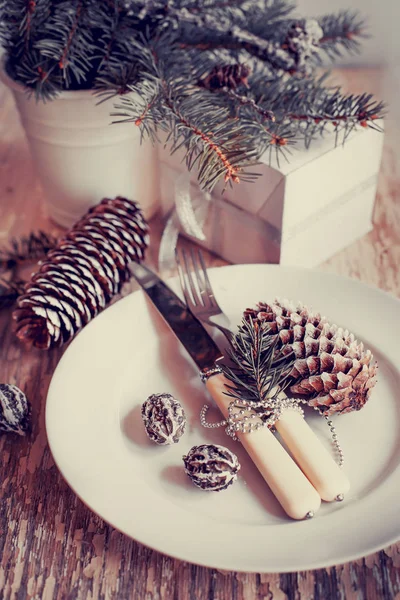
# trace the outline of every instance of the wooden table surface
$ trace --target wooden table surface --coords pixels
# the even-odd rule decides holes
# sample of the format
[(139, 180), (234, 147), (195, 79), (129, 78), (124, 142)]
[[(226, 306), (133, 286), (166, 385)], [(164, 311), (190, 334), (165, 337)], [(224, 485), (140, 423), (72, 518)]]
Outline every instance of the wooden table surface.
[[(63, 480), (53, 462), (47, 442), (44, 424), (44, 410), (48, 385), (62, 351), (44, 352), (24, 350), (16, 341), (10, 328), (10, 310), (0, 313), (0, 381), (20, 385), (33, 404), (33, 431), (29, 437), (0, 435), (0, 599), (49, 599), (222, 600), (342, 599), (347, 600), (400, 598), (400, 543), (360, 560), (328, 569), (288, 574), (251, 574), (227, 572), (197, 566), (167, 557), (127, 538), (94, 514), (78, 499)], [(322, 266), (327, 270), (351, 276), (400, 296), (400, 182), (397, 172), (393, 133), (387, 130), (376, 206), (373, 231), (341, 252)], [(0, 92), (0, 244), (6, 243), (9, 237), (41, 228), (54, 234), (57, 230), (46, 217), (40, 185), (32, 166), (26, 142), (10, 93), (2, 86)], [(375, 69), (341, 72), (342, 81), (353, 91), (366, 90), (380, 95), (382, 84), (381, 72)], [(157, 240), (161, 227), (156, 221), (153, 225), (153, 240)], [(209, 264), (218, 265), (224, 262), (210, 255)], [(154, 256), (158, 247), (155, 242), (151, 250)]]

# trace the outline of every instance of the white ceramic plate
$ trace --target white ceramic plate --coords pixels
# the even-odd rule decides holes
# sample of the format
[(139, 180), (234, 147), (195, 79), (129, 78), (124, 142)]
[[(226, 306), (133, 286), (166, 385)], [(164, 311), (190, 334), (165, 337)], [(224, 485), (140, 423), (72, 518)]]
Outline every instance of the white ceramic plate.
[[(55, 372), (48, 394), (46, 420), (49, 443), (57, 465), (71, 487), (90, 508), (122, 532), (155, 549), (183, 560), (221, 569), (260, 572), (282, 572), (324, 567), (345, 562), (376, 551), (400, 538), (400, 517), (398, 497), (400, 486), (400, 307), (400, 302), (391, 296), (353, 280), (318, 271), (262, 265), (247, 265), (210, 269), (210, 277), (222, 306), (231, 318), (240, 323), (242, 309), (259, 301), (283, 297), (299, 300), (321, 312), (331, 321), (349, 328), (372, 349), (379, 363), (379, 380), (371, 399), (362, 411), (338, 417), (335, 422), (345, 456), (345, 469), (351, 481), (351, 492), (343, 503), (324, 504), (313, 520), (298, 522), (289, 520), (242, 449), (221, 430), (205, 430), (199, 424), (199, 410), (207, 398), (194, 364), (141, 292), (135, 292), (107, 309), (81, 332), (66, 351)], [(237, 453), (242, 464), (239, 481), (221, 493), (204, 492), (194, 487), (183, 471), (182, 457), (193, 445), (208, 442), (224, 444)], [(146, 438), (140, 414), (140, 406), (149, 395), (156, 392), (170, 392), (182, 402), (190, 425), (178, 444), (165, 448), (156, 446)], [(324, 419), (313, 413), (309, 420), (329, 448), (330, 440)]]

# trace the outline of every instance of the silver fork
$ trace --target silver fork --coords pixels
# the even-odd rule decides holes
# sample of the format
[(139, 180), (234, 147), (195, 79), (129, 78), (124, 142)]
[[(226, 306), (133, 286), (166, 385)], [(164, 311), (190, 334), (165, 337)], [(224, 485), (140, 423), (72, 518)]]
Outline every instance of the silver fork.
[(233, 337), (232, 324), (219, 305), (215, 297), (207, 272), (203, 257), (201, 251), (194, 252), (192, 248), (190, 252), (190, 259), (186, 251), (182, 249), (181, 251), (176, 250), (176, 259), (181, 286), (187, 306), (194, 315), (201, 321), (215, 327), (220, 330), (230, 343)]

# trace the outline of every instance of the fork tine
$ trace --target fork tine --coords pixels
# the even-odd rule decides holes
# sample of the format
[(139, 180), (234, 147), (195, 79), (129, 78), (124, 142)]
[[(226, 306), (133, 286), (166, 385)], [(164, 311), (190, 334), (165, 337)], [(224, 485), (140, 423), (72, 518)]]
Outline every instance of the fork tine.
[(202, 254), (199, 249), (196, 254), (192, 249), (190, 254), (183, 249), (179, 251), (175, 251), (176, 261), (182, 288), (187, 306), (200, 320), (212, 326), (216, 327), (223, 333), (230, 343), (232, 343), (232, 337), (231, 324), (227, 316), (223, 312), (214, 296), (211, 284), (206, 269)]
[(200, 253), (200, 249), (195, 252), (192, 248), (191, 255), (193, 267), (193, 273), (196, 277), (197, 289), (199, 290), (200, 294), (201, 303), (204, 308), (208, 308), (213, 307), (209, 300), (208, 293), (206, 287), (206, 283), (204, 279), (204, 274), (198, 256)]
[(189, 295), (188, 287), (187, 287), (183, 269), (182, 265), (181, 258), (177, 249), (175, 249), (175, 256), (181, 287), (184, 297), (185, 301), (188, 306), (192, 304), (192, 300)]
[(198, 254), (199, 260), (202, 269), (205, 286), (206, 292), (211, 305), (214, 307), (218, 307), (218, 303), (216, 302), (212, 286), (211, 285), (208, 275), (204, 260), (203, 255), (199, 249)]
[(190, 291), (192, 298), (192, 302), (195, 307), (201, 304), (201, 299), (194, 282), (192, 275), (192, 271), (189, 266), (189, 262), (186, 251), (182, 248), (181, 253), (184, 264), (184, 269), (186, 276), (186, 278), (189, 284)]
[(196, 256), (196, 255), (192, 247), (190, 254), (192, 260), (193, 270), (192, 275), (195, 275), (196, 279), (197, 288), (199, 292), (200, 299), (201, 305), (205, 307), (206, 309), (209, 304), (208, 301), (208, 296), (207, 292), (205, 288), (205, 284), (200, 274), (200, 270)]

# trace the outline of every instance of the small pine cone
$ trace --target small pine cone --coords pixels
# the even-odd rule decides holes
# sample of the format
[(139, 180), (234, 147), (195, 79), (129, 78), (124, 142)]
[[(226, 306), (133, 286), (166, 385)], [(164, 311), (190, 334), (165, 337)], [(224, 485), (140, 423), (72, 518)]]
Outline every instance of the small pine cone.
[(241, 83), (247, 87), (248, 87), (248, 83), (247, 79), (250, 73), (250, 68), (245, 64), (235, 63), (237, 64), (231, 64), (214, 67), (207, 77), (201, 79), (200, 84), (210, 90), (215, 90), (223, 88), (231, 89), (235, 90)]
[(279, 336), (277, 348), (285, 355), (294, 353), (296, 359), (291, 373), (292, 381), (290, 393), (305, 398), (310, 406), (316, 407), (325, 415), (339, 414), (361, 409), (367, 401), (376, 382), (377, 365), (370, 351), (365, 349), (348, 330), (330, 324), (318, 313), (312, 313), (304, 306), (294, 306), (286, 301), (276, 301), (271, 304), (259, 303), (255, 309), (247, 309), (244, 314), (245, 318), (258, 322), (267, 328), (271, 334)]
[(128, 266), (131, 261), (141, 261), (144, 257), (148, 242), (148, 227), (137, 204), (121, 197), (113, 199), (104, 199), (97, 205), (91, 208), (57, 244), (39, 264), (39, 269), (25, 286), (24, 292), (18, 299), (16, 308), (13, 313), (18, 338), (38, 348), (46, 349), (66, 343), (110, 302), (113, 297), (120, 292), (123, 284), (130, 276)]
[(297, 71), (308, 73), (309, 59), (320, 52), (319, 43), (323, 35), (323, 31), (316, 20), (312, 19), (305, 19), (293, 23), (289, 29), (283, 47), (289, 51), (295, 62)]

